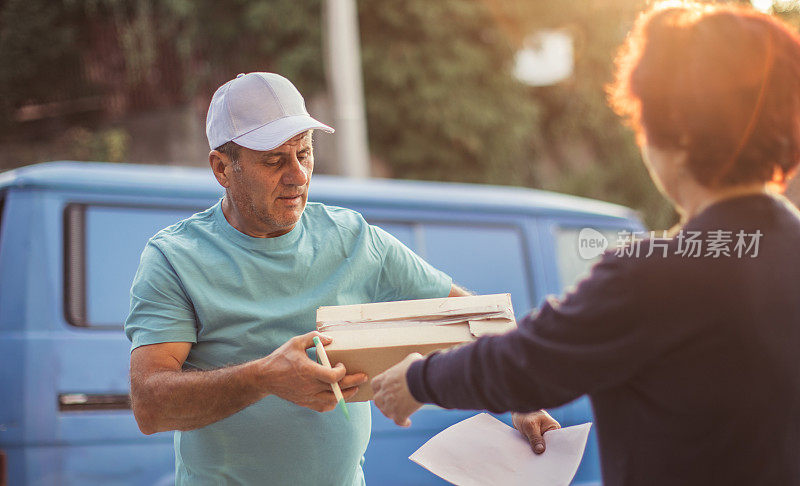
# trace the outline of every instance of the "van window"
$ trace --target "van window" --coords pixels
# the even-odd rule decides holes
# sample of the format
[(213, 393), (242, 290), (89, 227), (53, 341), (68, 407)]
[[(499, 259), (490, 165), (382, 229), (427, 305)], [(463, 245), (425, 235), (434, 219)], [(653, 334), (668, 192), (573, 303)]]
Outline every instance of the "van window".
[[(592, 258), (583, 258), (579, 251), (579, 234), (585, 228), (571, 227), (558, 227), (555, 231), (555, 240), (558, 271), (562, 288), (566, 291), (588, 275), (592, 266), (600, 259), (599, 255)], [(618, 234), (623, 228), (600, 228), (594, 227), (592, 229), (602, 234), (608, 240), (608, 249), (614, 249), (617, 245)]]
[(514, 309), (518, 316), (526, 314), (532, 306), (534, 299), (529, 271), (530, 265), (524, 236), (520, 228), (512, 226), (441, 224), (427, 224), (422, 224), (424, 248), (420, 249), (420, 254), (430, 263), (451, 276), (455, 283), (479, 294), (511, 293)]
[(131, 283), (137, 269), (141, 252), (149, 238), (162, 229), (197, 212), (194, 208), (169, 208), (74, 204), (69, 204), (65, 211), (65, 314), (69, 323), (78, 326), (119, 328), (123, 324), (129, 310), (129, 292)]

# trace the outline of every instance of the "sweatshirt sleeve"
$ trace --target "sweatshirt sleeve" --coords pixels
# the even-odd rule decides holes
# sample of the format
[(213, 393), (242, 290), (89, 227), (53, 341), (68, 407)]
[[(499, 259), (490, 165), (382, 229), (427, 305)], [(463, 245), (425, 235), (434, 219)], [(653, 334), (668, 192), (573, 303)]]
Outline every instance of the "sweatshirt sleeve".
[(681, 339), (681, 333), (672, 333), (657, 324), (645, 321), (641, 296), (641, 279), (635, 275), (635, 262), (608, 252), (593, 268), (591, 274), (561, 301), (549, 297), (538, 313), (534, 312), (520, 322), (517, 330), (501, 336), (484, 337), (472, 343), (434, 354), (413, 364), (406, 374), (410, 391), (418, 401), (436, 404), (446, 408), (487, 409), (494, 412), (525, 411), (558, 406), (582, 395), (624, 382), (655, 356)]

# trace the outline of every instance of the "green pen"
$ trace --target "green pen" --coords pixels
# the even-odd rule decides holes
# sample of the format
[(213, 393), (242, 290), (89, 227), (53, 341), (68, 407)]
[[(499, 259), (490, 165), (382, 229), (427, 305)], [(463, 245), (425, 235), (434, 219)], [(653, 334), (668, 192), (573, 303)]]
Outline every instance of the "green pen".
[[(332, 369), (330, 362), (319, 337), (316, 336), (312, 339), (316, 348), (317, 355), (320, 360), (322, 365)], [(335, 397), (338, 401), (339, 406), (342, 412), (349, 422), (349, 412), (338, 383), (332, 383), (331, 386)]]

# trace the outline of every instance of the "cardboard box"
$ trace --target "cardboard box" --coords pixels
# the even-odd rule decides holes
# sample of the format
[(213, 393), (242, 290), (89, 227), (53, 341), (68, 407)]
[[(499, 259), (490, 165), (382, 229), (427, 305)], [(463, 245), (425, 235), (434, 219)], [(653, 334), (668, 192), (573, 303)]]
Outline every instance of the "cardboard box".
[[(424, 355), (437, 350), (472, 341), (483, 335), (504, 333), (517, 327), (509, 294), (489, 295), (322, 307), (317, 310), (317, 329), (333, 338), (333, 342), (325, 348), (331, 364), (343, 363), (350, 374), (363, 371), (371, 378), (399, 362), (409, 354), (418, 352)], [(360, 386), (359, 392), (349, 401), (364, 401), (372, 399), (373, 391), (368, 383)]]

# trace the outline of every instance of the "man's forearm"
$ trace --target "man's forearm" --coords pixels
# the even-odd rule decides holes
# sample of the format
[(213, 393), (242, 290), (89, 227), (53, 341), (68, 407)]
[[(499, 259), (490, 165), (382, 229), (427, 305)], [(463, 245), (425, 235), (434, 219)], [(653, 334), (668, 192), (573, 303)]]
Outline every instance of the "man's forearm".
[(139, 380), (132, 376), (131, 396), (133, 409), (142, 432), (146, 434), (170, 430), (190, 430), (206, 426), (236, 413), (266, 396), (263, 386), (259, 386), (258, 363), (255, 361), (239, 365), (208, 371), (185, 371), (167, 370), (150, 373), (147, 377)]

